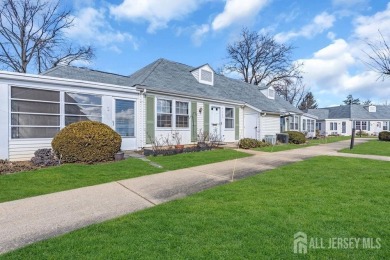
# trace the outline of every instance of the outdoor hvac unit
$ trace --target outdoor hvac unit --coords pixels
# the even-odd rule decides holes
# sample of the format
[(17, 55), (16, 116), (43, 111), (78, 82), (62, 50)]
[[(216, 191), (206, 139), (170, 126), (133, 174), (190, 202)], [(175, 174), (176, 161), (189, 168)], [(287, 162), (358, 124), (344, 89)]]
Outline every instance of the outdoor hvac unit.
[(265, 135), (265, 139), (264, 137), (265, 142), (269, 143), (273, 145), (277, 144), (276, 143), (276, 137), (273, 135)]
[(288, 143), (289, 141), (289, 135), (286, 133), (280, 133), (276, 135), (276, 138), (278, 142), (283, 143)]

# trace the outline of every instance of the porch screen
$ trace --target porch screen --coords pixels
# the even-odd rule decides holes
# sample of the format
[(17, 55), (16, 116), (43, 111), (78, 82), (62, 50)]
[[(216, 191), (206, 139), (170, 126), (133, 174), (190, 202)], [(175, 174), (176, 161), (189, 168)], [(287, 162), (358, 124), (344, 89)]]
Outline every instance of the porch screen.
[(52, 138), (60, 129), (60, 91), (52, 91), (40, 89), (36, 89), (17, 87), (11, 87), (11, 138), (15, 139), (26, 138)]

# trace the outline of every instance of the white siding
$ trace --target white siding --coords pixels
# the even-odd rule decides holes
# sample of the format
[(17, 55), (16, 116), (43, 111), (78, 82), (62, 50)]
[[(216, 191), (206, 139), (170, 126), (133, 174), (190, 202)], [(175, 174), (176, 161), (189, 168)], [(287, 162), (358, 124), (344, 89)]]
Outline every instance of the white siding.
[(261, 140), (264, 139), (265, 135), (275, 135), (280, 132), (280, 117), (277, 115), (265, 115), (267, 116), (262, 116), (260, 119), (261, 124), (260, 129), (260, 138)]
[(0, 159), (5, 159), (9, 158), (8, 150), (9, 132), (9, 101), (8, 96), (9, 96), (8, 92), (9, 88), (6, 84), (0, 84)]
[(9, 160), (13, 161), (24, 160), (28, 160), (32, 158), (34, 156), (34, 152), (39, 149), (47, 148), (51, 148), (51, 143), (52, 139), (43, 139), (31, 140), (27, 140), (19, 139), (21, 140), (11, 139), (9, 143)]

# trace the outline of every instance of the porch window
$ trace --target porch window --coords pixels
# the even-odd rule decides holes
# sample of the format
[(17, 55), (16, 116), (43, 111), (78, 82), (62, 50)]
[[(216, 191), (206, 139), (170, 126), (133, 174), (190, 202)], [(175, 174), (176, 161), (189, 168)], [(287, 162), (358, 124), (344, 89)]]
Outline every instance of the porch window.
[(189, 104), (188, 102), (184, 102), (176, 101), (176, 127), (181, 128), (188, 128), (189, 126)]
[(171, 100), (159, 99), (157, 101), (157, 127), (172, 127), (172, 102)]
[(338, 131), (337, 130), (337, 122), (330, 122), (330, 130)]
[(53, 91), (38, 89), (34, 89), (18, 87), (11, 87), (11, 138), (15, 139), (26, 138), (52, 138), (60, 129), (60, 91)]
[(233, 129), (234, 127), (234, 109), (232, 108), (225, 108), (225, 128), (229, 129)]
[(302, 131), (306, 131), (306, 119), (303, 119), (302, 127)]
[(102, 122), (102, 100), (101, 96), (89, 94), (85, 94), (73, 93), (65, 92), (65, 124), (66, 126), (72, 123), (82, 121), (95, 121)]
[(121, 100), (117, 99), (115, 102), (115, 128), (116, 132), (120, 134), (123, 137), (134, 137), (135, 135), (135, 123), (134, 112), (135, 102), (133, 101), (125, 100)]
[(290, 118), (290, 130), (298, 130), (299, 128), (299, 120), (298, 116), (293, 116), (291, 117)]

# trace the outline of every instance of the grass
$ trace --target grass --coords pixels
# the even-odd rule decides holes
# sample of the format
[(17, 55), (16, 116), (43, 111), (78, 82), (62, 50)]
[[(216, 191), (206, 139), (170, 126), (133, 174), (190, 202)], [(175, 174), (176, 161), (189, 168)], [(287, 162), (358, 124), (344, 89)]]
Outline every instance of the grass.
[(304, 144), (296, 145), (298, 144), (283, 144), (272, 146), (257, 148), (253, 150), (268, 152), (276, 152), (295, 149), (313, 146), (315, 145), (331, 143), (345, 140), (349, 140), (351, 138), (348, 136), (330, 136), (332, 137), (328, 137), (321, 139), (310, 139)]
[(390, 199), (388, 162), (352, 158), (330, 157), (323, 156), (283, 167), (250, 178), (211, 189), (180, 200), (174, 201), (103, 223), (90, 226), (77, 231), (28, 246), (0, 257), (6, 259), (140, 259), (289, 259), (303, 257), (293, 253), (293, 235), (299, 231), (305, 232), (309, 237), (323, 238), (326, 248), (329, 239), (334, 237), (349, 238), (380, 238), (381, 249), (362, 249), (361, 241), (358, 249), (308, 249), (307, 259), (390, 259), (390, 231), (387, 227), (390, 220)]
[(355, 145), (353, 149), (351, 150), (348, 148), (341, 150), (340, 152), (346, 153), (361, 154), (375, 155), (386, 156), (390, 156), (390, 142), (375, 140), (371, 140), (371, 141), (356, 145)]
[(132, 158), (118, 162), (104, 163), (92, 165), (76, 164), (68, 164), (60, 166), (13, 174), (0, 176), (0, 202), (9, 201), (34, 196), (56, 192), (98, 184), (162, 172), (167, 170), (171, 170), (222, 161), (249, 156), (248, 154), (228, 149), (215, 150), (188, 154), (181, 154), (170, 156), (152, 157), (148, 158), (164, 167), (162, 169), (151, 166), (150, 164), (141, 160)]

